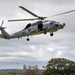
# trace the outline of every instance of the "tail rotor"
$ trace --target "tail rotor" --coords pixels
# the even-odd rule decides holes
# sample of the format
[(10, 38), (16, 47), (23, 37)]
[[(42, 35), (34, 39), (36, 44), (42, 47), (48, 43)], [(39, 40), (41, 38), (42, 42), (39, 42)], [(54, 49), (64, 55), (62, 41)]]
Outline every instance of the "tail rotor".
[(4, 19), (1, 24), (1, 28), (4, 22)]
[(0, 29), (6, 29), (6, 27), (2, 27), (4, 23), (4, 19), (1, 24)]

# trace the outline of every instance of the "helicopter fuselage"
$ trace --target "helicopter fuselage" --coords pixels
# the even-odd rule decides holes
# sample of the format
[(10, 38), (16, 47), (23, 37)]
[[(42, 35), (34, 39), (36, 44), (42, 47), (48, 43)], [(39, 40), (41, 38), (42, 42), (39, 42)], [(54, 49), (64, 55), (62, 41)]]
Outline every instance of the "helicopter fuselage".
[[(33, 35), (46, 34), (48, 32), (49, 32), (51, 37), (52, 36), (54, 35), (52, 34), (60, 29), (63, 29), (65, 25), (65, 23), (62, 23), (62, 24), (59, 22), (54, 21), (50, 20), (46, 20), (48, 17), (39, 16), (26, 8), (22, 6), (20, 6), (18, 7), (30, 14), (36, 18), (22, 19), (8, 20), (8, 22), (22, 21), (31, 21), (35, 20), (33, 21), (38, 20), (37, 22), (27, 24), (25, 28), (24, 29), (19, 31), (15, 33), (10, 35), (4, 30), (6, 27), (2, 27), (3, 23), (3, 20), (1, 25), (0, 28), (0, 32), (1, 30), (2, 34), (0, 34), (0, 38), (9, 39), (19, 38), (27, 36), (27, 41), (29, 41), (29, 38), (28, 37)], [(69, 13), (74, 12), (75, 12), (75, 10), (71, 10), (66, 12), (65, 12), (54, 15), (52, 16), (57, 16)]]
[(43, 21), (38, 21), (34, 23), (30, 24), (32, 23), (30, 23), (22, 30), (15, 33), (11, 35), (10, 34), (10, 38), (20, 38), (26, 36), (28, 37), (34, 35), (42, 34), (42, 33), (46, 34), (48, 32), (52, 34), (54, 32), (55, 32), (60, 29), (64, 29), (62, 28), (66, 25), (65, 24), (61, 24), (58, 22), (47, 20)]

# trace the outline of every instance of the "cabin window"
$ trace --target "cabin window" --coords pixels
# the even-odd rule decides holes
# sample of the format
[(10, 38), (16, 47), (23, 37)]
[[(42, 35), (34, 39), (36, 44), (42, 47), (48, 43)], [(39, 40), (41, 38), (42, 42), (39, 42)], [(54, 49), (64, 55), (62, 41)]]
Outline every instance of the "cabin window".
[(31, 23), (29, 23), (24, 29), (24, 30), (30, 27), (31, 25)]

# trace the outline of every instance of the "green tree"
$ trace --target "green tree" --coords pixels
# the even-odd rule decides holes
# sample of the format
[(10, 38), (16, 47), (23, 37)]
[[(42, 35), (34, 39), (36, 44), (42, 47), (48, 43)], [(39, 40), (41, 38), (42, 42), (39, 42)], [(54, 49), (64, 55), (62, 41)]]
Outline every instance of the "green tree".
[(55, 58), (51, 59), (48, 63), (46, 67), (46, 70), (44, 71), (44, 75), (65, 75), (63, 74), (72, 75), (70, 74), (74, 75), (75, 73), (75, 62), (68, 60), (64, 58)]

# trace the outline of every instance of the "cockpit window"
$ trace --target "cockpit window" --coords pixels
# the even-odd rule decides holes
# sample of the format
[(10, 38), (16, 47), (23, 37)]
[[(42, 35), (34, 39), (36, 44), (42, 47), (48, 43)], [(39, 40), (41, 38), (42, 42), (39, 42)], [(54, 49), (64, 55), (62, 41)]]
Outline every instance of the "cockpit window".
[(31, 25), (31, 23), (29, 23), (24, 29), (24, 30), (30, 27)]

